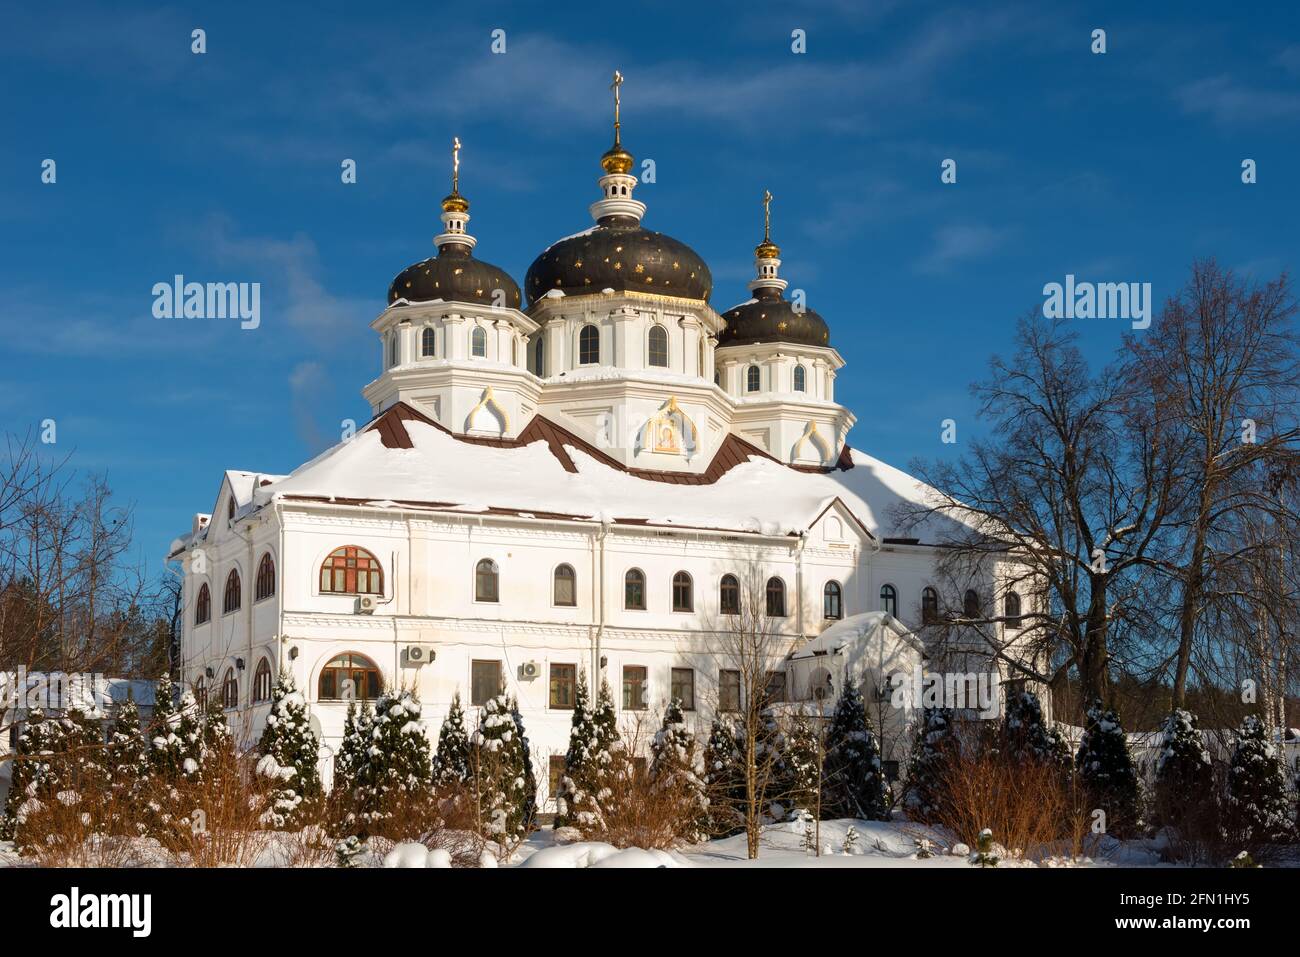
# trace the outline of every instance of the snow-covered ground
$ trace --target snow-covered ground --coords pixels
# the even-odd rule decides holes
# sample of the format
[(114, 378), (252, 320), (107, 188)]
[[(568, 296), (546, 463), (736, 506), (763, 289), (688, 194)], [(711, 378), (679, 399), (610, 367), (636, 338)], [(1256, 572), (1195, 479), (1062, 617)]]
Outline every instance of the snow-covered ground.
[[(747, 860), (745, 835), (741, 834), (671, 851), (621, 849), (599, 842), (557, 843), (555, 833), (549, 828), (536, 831), (507, 862), (498, 864), (489, 853), (482, 862), (486, 866), (521, 866), (526, 868), (649, 867), (899, 868), (957, 868), (973, 870), (969, 862), (970, 849), (933, 829), (901, 820), (890, 821), (836, 820), (821, 823), (819, 841), (820, 855), (807, 850), (803, 824), (795, 821), (764, 827), (758, 860)], [(1037, 865), (1051, 867), (1162, 867), (1159, 845), (1153, 841), (1120, 842), (1105, 838), (1094, 856), (1075, 860), (1055, 859)], [(406, 844), (359, 862), (362, 866), (405, 867), (450, 867), (450, 857), (445, 850), (427, 850), (418, 845)], [(276, 841), (277, 835), (268, 835), (268, 845), (257, 857), (256, 866), (283, 866), (293, 864), (285, 848), (292, 840)], [(136, 861), (143, 866), (162, 864), (166, 859), (154, 841), (140, 840)], [(30, 865), (32, 861), (18, 857), (11, 844), (0, 842), (0, 867)], [(1036, 865), (1016, 859), (1001, 849), (1002, 867)], [(1285, 863), (1300, 865), (1300, 847), (1294, 848)], [(929, 856), (922, 856), (922, 841)]]

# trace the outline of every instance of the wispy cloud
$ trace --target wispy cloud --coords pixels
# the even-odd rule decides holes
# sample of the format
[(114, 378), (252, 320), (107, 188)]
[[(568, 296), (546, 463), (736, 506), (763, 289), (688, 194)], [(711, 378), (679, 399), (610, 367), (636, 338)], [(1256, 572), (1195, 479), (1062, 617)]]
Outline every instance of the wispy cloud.
[(1193, 114), (1205, 114), (1223, 126), (1245, 125), (1294, 119), (1300, 115), (1300, 91), (1259, 89), (1248, 87), (1229, 75), (1224, 74), (1195, 81), (1179, 88), (1176, 95), (1184, 111)]
[(983, 225), (954, 224), (941, 227), (935, 231), (931, 248), (915, 265), (915, 270), (919, 273), (932, 275), (946, 273), (957, 265), (988, 256), (1003, 246), (1013, 231), (1009, 228), (1000, 228)]

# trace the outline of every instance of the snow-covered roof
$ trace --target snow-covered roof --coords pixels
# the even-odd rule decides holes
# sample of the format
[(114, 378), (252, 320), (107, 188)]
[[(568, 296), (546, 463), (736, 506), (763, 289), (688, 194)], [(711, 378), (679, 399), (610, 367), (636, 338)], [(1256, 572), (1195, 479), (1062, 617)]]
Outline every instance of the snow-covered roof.
[(920, 501), (928, 488), (905, 473), (860, 451), (848, 450), (835, 470), (810, 470), (786, 466), (735, 436), (729, 436), (706, 474), (688, 482), (629, 469), (539, 415), (517, 440), (484, 440), (455, 436), (408, 407), (394, 406), (351, 439), (333, 447), (285, 477), (259, 476), (251, 488), (255, 508), (281, 497), (357, 503), (420, 505), (464, 512), (511, 511), (605, 521), (787, 535), (806, 531), (837, 500), (876, 538), (892, 535), (892, 508), (901, 501)]
[(800, 647), (791, 657), (798, 658), (815, 657), (827, 654), (839, 654), (860, 646), (871, 637), (886, 631), (910, 645), (917, 651), (923, 653), (924, 646), (920, 639), (893, 616), (883, 611), (869, 611), (846, 618), (827, 628), (819, 635)]

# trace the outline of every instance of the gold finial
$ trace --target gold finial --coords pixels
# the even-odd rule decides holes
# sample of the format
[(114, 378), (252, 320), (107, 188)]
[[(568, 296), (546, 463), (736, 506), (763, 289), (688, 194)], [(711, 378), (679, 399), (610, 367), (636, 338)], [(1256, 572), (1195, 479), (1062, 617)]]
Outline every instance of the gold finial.
[(454, 137), (452, 151), (453, 166), (452, 187), (451, 193), (442, 200), (442, 207), (445, 212), (467, 212), (469, 208), (469, 202), (459, 194), (458, 183), (459, 167), (460, 163), (459, 154), (462, 147), (459, 137)]
[(764, 219), (764, 240), (756, 248), (755, 253), (757, 258), (767, 258), (774, 259), (780, 256), (780, 248), (770, 240), (770, 208), (773, 197), (769, 190), (765, 190), (763, 195)]
[(620, 91), (624, 78), (620, 71), (615, 70), (610, 88), (614, 94), (614, 132), (615, 136), (614, 145), (601, 157), (601, 164), (607, 174), (625, 174), (631, 169), (634, 162), (633, 157), (622, 148), (621, 144), (620, 97)]

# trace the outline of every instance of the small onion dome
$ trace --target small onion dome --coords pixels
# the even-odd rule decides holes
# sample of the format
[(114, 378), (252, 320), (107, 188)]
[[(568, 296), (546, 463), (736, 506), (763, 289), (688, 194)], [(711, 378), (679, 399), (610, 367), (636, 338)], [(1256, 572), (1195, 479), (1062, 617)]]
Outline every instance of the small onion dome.
[(755, 248), (755, 257), (759, 259), (776, 259), (780, 257), (780, 248), (768, 239), (766, 239)]
[(559, 241), (540, 254), (530, 266), (525, 279), (525, 288), (531, 304), (557, 288), (567, 294), (598, 293), (609, 287), (617, 291), (633, 290), (707, 301), (712, 291), (711, 272), (701, 257), (687, 245), (662, 233), (645, 229), (631, 217), (611, 217), (586, 232)]
[(607, 174), (627, 174), (634, 165), (634, 157), (623, 148), (618, 141), (613, 146), (601, 156), (601, 165)]
[(458, 190), (453, 190), (453, 192), (443, 199), (441, 203), (441, 207), (444, 212), (456, 212), (463, 213), (468, 212), (470, 205), (468, 200), (459, 194)]
[[(470, 248), (460, 243), (445, 243), (437, 255), (407, 267), (394, 279), (389, 289), (388, 300), (390, 304), (402, 298), (413, 303), (439, 300), (468, 302), (489, 305), (499, 302), (507, 308), (520, 308), (521, 294), (517, 284), (502, 268), (473, 258)], [(494, 294), (497, 289), (503, 290), (504, 298), (499, 300)]]
[(718, 339), (718, 346), (742, 345), (777, 342), (824, 347), (829, 346), (829, 329), (824, 319), (814, 311), (808, 310), (797, 312), (791, 303), (785, 299), (778, 288), (764, 287), (755, 290), (755, 298), (734, 307), (722, 314), (726, 324)]

